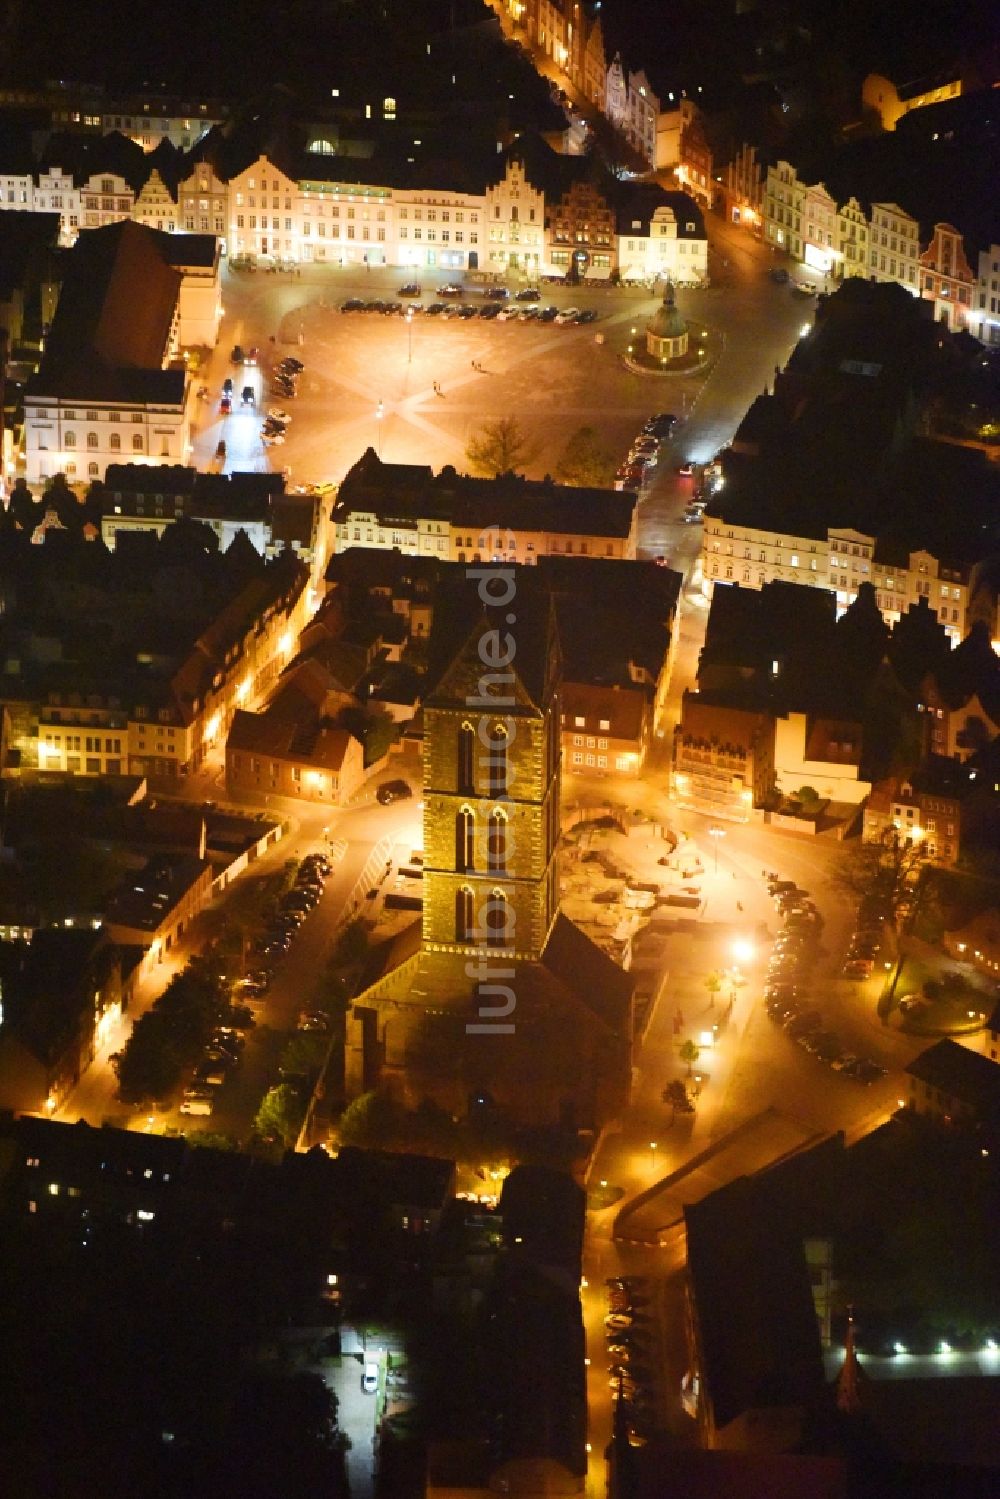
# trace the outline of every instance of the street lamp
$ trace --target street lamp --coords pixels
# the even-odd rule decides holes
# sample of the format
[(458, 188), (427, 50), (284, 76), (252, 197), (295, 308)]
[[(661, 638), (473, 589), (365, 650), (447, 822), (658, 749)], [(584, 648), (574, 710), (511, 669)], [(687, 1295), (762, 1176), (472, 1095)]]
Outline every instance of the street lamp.
[(651, 1161), (654, 1172), (656, 1167), (656, 1152), (659, 1144), (655, 1141), (650, 1141)]
[(713, 839), (714, 865), (714, 873), (718, 874), (718, 848), (719, 842), (725, 835), (726, 830), (718, 826), (713, 826), (709, 828), (709, 834)]
[(412, 363), (412, 334), (414, 311), (412, 304), (406, 311), (406, 321), (408, 333), (408, 363)]
[(382, 423), (384, 416), (384, 404), (382, 400), (379, 400), (375, 413), (377, 442), (377, 454), (380, 459), (381, 456), (381, 443)]

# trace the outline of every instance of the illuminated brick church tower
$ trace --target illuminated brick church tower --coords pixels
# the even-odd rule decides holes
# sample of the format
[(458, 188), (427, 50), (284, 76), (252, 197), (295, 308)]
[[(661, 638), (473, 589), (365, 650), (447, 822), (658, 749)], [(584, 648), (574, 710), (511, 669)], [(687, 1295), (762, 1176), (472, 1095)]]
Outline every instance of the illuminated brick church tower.
[(559, 910), (558, 847), (560, 832), (560, 653), (552, 599), (533, 569), (498, 567), (441, 587), (435, 598), (427, 693), (423, 705), (423, 911), (410, 928), (376, 948), (348, 1017), (345, 1050), (346, 1098), (388, 1087), (412, 1104), (426, 1096), (458, 1115), (474, 1095), (487, 1094), (518, 1123), (600, 1126), (627, 1098), (631, 1075), (632, 979)]
[(512, 958), (538, 960), (544, 949), (558, 911), (557, 847), (559, 834), (559, 652), (553, 611), (549, 597), (525, 589), (511, 599), (513, 634), (502, 611), (495, 622), (484, 610), (424, 704), (424, 900), (422, 934), (426, 949), (464, 953), (502, 949)]

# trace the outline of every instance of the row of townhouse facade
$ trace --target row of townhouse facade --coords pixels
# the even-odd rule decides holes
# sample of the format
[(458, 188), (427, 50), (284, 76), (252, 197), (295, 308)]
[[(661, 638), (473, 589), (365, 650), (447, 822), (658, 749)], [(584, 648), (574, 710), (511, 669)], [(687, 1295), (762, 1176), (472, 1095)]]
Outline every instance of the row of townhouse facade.
[(127, 775), (181, 777), (197, 770), (211, 749), (224, 743), (236, 711), (267, 691), (290, 660), (312, 602), (305, 567), (296, 564), (279, 578), (250, 585), (176, 662), (168, 675), (151, 674), (144, 682), (132, 677), (66, 688), (64, 674), (53, 667), (49, 683), (44, 667), (8, 680), (1, 699), (8, 726), (7, 741), (16, 770), (93, 778)]
[[(574, 266), (580, 274), (604, 279), (616, 270), (658, 274), (682, 283), (702, 280), (707, 273), (707, 241), (701, 212), (684, 194), (665, 195), (661, 206), (634, 219), (625, 208), (618, 209), (592, 184), (582, 179), (572, 184), (558, 200), (549, 199), (530, 179), (522, 162), (513, 157), (506, 162), (503, 176), (481, 195), (423, 188), (402, 188), (337, 181), (320, 175), (297, 182), (263, 156), (229, 182), (229, 255), (265, 257), (304, 263), (395, 265), (405, 268), (519, 274), (530, 279), (542, 274), (562, 276)], [(224, 188), (207, 166), (199, 169), (198, 185), (204, 202)]]
[(80, 180), (59, 163), (44, 164), (38, 171), (5, 172), (0, 162), (0, 209), (57, 213), (60, 218), (60, 238), (63, 245), (72, 245), (82, 229), (97, 228), (130, 219), (160, 231), (210, 233), (224, 240), (227, 230), (228, 193), (224, 183), (211, 195), (201, 190), (202, 174), (195, 170), (179, 184), (175, 194), (154, 166), (138, 190), (120, 174), (112, 171), (97, 171)]
[(926, 549), (914, 549), (903, 556), (883, 549), (877, 536), (846, 527), (829, 526), (823, 536), (792, 535), (750, 525), (730, 522), (721, 517), (706, 517), (701, 562), (704, 593), (710, 597), (716, 583), (762, 588), (769, 582), (789, 582), (827, 589), (835, 595), (839, 615), (855, 601), (861, 583), (872, 583), (883, 618), (891, 625), (923, 598), (955, 644), (967, 634), (971, 623), (970, 604), (982, 566), (938, 556)]
[(926, 247), (921, 246), (919, 221), (895, 202), (873, 202), (868, 213), (853, 195), (840, 205), (822, 183), (811, 184), (802, 179), (793, 165), (783, 159), (764, 169), (754, 148), (744, 145), (725, 169), (723, 195), (728, 216), (816, 274), (832, 281), (854, 277), (901, 284), (912, 294), (934, 303), (935, 318), (954, 332), (967, 330), (985, 344), (1000, 344), (1000, 244), (979, 252), (977, 266), (970, 264), (960, 230), (948, 223), (936, 223)]
[(556, 201), (531, 182), (522, 161), (509, 157), (502, 177), (480, 193), (336, 180), (329, 154), (310, 153), (296, 178), (263, 155), (225, 181), (207, 161), (197, 162), (172, 192), (155, 166), (138, 192), (121, 175), (97, 173), (81, 184), (58, 165), (16, 177), (0, 173), (0, 207), (60, 214), (61, 242), (71, 245), (81, 231), (130, 219), (159, 231), (216, 235), (231, 256), (269, 258), (295, 263), (388, 265), (449, 271), (478, 270), (496, 274), (563, 275), (574, 265), (584, 275), (606, 277), (619, 268), (645, 268), (680, 282), (700, 281), (707, 272), (707, 243), (700, 211), (676, 213), (671, 204), (660, 207), (655, 228), (646, 220), (639, 227), (589, 182), (578, 179)]

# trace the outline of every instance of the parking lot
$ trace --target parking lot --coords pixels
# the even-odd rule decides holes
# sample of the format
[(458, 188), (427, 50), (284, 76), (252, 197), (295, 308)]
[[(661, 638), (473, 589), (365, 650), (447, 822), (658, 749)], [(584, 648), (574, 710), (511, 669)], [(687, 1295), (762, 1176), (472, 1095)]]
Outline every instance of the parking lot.
[[(224, 291), (225, 315), (218, 347), (201, 375), (207, 390), (195, 436), (195, 462), (209, 467), (221, 440), (226, 443), (225, 470), (289, 469), (293, 482), (336, 481), (369, 445), (388, 461), (466, 467), (465, 450), (470, 435), (496, 416), (516, 416), (527, 441), (526, 473), (539, 476), (553, 471), (569, 436), (581, 426), (592, 426), (615, 458), (624, 459), (644, 420), (657, 410), (684, 410), (701, 388), (698, 375), (664, 379), (633, 374), (618, 357), (658, 303), (648, 292), (589, 286), (573, 288), (542, 286), (538, 302), (517, 301), (515, 291), (508, 306), (470, 288), (458, 299), (437, 296), (439, 278), (422, 286), (420, 297), (400, 298), (401, 275), (391, 270), (372, 271), (359, 286), (357, 269), (314, 269), (300, 280), (260, 273), (226, 272)], [(291, 418), (282, 444), (264, 447), (260, 419), (272, 405), (286, 410)], [(293, 397), (273, 389), (277, 365), (290, 354), (305, 366)], [(255, 387), (255, 406), (219, 410), (224, 379), (232, 378), (237, 396), (248, 379)], [(233, 367), (230, 356), (235, 345), (259, 348), (259, 367)], [(343, 302), (398, 303), (400, 311), (341, 311)], [(572, 307), (593, 317), (593, 322), (560, 321)]]

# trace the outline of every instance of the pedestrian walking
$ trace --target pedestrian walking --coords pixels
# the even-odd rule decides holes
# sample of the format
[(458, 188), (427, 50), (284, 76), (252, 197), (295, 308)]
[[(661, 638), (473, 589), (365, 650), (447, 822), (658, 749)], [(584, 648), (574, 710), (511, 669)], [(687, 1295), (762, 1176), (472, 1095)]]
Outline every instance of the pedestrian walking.
[(743, 909), (742, 903), (738, 900), (736, 903), (736, 908), (738, 913), (742, 913)]

